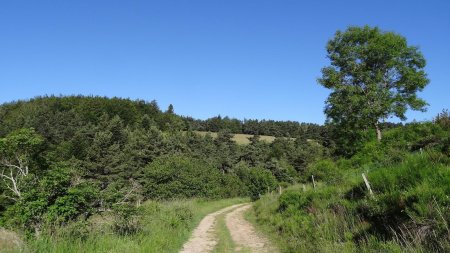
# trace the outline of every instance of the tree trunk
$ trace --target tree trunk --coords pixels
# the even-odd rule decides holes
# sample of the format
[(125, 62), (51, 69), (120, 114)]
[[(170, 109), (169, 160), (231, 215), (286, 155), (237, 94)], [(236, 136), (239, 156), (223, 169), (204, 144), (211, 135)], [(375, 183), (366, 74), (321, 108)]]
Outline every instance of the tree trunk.
[(377, 134), (377, 138), (378, 142), (380, 142), (382, 138), (382, 134), (381, 130), (379, 126), (379, 123), (377, 122), (376, 121), (375, 126)]

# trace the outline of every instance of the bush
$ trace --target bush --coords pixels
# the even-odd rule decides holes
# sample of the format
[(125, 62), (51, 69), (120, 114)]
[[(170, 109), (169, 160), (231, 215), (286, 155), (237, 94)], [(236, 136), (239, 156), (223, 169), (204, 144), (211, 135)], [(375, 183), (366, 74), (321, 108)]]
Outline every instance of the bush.
[(272, 159), (271, 161), (266, 163), (265, 168), (271, 171), (272, 174), (274, 175), (278, 182), (290, 183), (291, 184), (295, 182), (297, 178), (297, 173), (293, 166), (289, 164), (286, 160), (282, 159), (283, 160)]
[(221, 179), (229, 175), (222, 175), (217, 169), (198, 159), (190, 158), (186, 156), (178, 155), (171, 155), (158, 158), (150, 164), (144, 170), (144, 180), (142, 183), (148, 199), (164, 199), (202, 197), (205, 198), (214, 198), (227, 197), (228, 188), (232, 186), (227, 184), (233, 182)]
[(310, 175), (314, 175), (315, 180), (321, 180), (329, 184), (338, 184), (343, 181), (342, 180), (342, 175), (337, 166), (331, 159), (325, 159), (310, 165), (306, 174), (307, 178), (306, 180), (309, 180)]
[(87, 218), (94, 212), (93, 207), (98, 195), (98, 189), (93, 185), (87, 182), (82, 182), (77, 184), (73, 184), (74, 170), (64, 165), (60, 165), (47, 171), (43, 178), (40, 181), (30, 178), (21, 198), (6, 210), (2, 218), (2, 223), (9, 227), (22, 229), (27, 233), (40, 232), (44, 228), (52, 229), (51, 226), (59, 226), (78, 219), (80, 217)]
[(428, 155), (418, 155), (407, 156), (402, 164), (373, 171), (368, 176), (370, 182), (375, 193), (375, 198), (368, 198), (360, 201), (358, 207), (359, 213), (373, 225), (370, 233), (381, 234), (388, 238), (402, 238), (400, 243), (417, 243), (425, 246), (428, 250), (442, 252), (446, 243), (439, 238), (446, 238), (450, 236), (448, 228), (450, 221), (450, 212), (448, 208), (450, 204), (450, 170), (441, 164), (434, 164)]
[(78, 216), (83, 215), (87, 218), (93, 211), (93, 204), (96, 199), (98, 193), (95, 187), (87, 183), (84, 183), (68, 189), (65, 195), (58, 197), (52, 205), (48, 207), (47, 219), (51, 222), (65, 222), (76, 219)]
[(139, 211), (136, 207), (126, 204), (117, 204), (113, 206), (114, 218), (114, 222), (112, 225), (112, 230), (117, 234), (121, 236), (132, 235), (138, 233), (142, 229), (141, 227)]
[(170, 226), (174, 228), (180, 227), (187, 227), (190, 223), (194, 216), (192, 210), (187, 207), (184, 206), (174, 207), (174, 214), (171, 218), (169, 222)]
[(62, 239), (67, 238), (78, 239), (82, 241), (86, 241), (89, 236), (91, 236), (92, 230), (92, 228), (88, 221), (84, 220), (85, 219), (80, 219), (80, 220), (69, 222), (66, 224), (62, 226), (56, 227), (51, 230), (55, 231), (53, 235), (54, 236)]
[(285, 191), (279, 198), (279, 206), (278, 211), (282, 213), (290, 211), (295, 212), (301, 212), (301, 211), (305, 212), (307, 207), (311, 205), (312, 200), (312, 196), (309, 194), (304, 193), (306, 192), (292, 191)]
[(256, 200), (260, 198), (260, 196), (273, 190), (275, 190), (277, 183), (276, 179), (269, 170), (259, 167), (249, 167), (244, 164), (239, 164), (235, 169), (236, 173), (243, 182), (247, 187), (248, 193), (252, 200)]

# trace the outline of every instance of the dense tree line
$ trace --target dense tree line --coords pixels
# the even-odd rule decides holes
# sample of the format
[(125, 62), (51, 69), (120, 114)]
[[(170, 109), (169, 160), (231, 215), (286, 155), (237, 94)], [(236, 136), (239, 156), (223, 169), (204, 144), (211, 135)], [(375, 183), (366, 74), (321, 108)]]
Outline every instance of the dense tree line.
[(321, 143), (308, 136), (301, 138), (278, 138), (272, 143), (261, 142), (257, 134), (248, 145), (237, 145), (232, 139), (232, 127), (218, 127), (218, 137), (202, 136), (192, 131), (192, 122), (175, 114), (172, 106), (165, 112), (161, 111), (156, 102), (134, 101), (128, 99), (74, 96), (70, 97), (57, 97), (51, 96), (4, 104), (0, 108), (0, 166), (2, 174), (0, 205), (1, 223), (8, 227), (19, 228), (31, 234), (47, 230), (54, 225), (60, 225), (72, 220), (85, 219), (95, 213), (112, 209), (118, 205), (137, 205), (148, 199), (164, 199), (197, 197), (206, 198), (222, 198), (240, 196), (249, 196), (256, 198), (280, 185), (302, 180), (301, 176), (311, 162), (329, 153)]
[[(12, 124), (17, 124), (38, 123), (36, 122), (28, 122), (26, 117), (23, 112), (32, 109), (28, 107), (40, 107), (40, 109), (35, 109), (34, 113), (42, 113), (45, 111), (51, 110), (69, 117), (68, 110), (74, 116), (81, 117), (76, 121), (89, 122), (93, 124), (98, 123), (102, 114), (117, 115), (124, 121), (131, 125), (140, 122), (148, 125), (152, 124), (164, 131), (169, 130), (184, 130), (216, 132), (226, 130), (235, 134), (265, 135), (279, 137), (296, 137), (303, 136), (308, 139), (319, 139), (323, 130), (324, 126), (311, 123), (301, 123), (293, 121), (281, 121), (248, 119), (240, 120), (233, 118), (217, 116), (204, 120), (195, 119), (190, 117), (176, 115), (172, 103), (165, 112), (160, 109), (156, 101), (147, 102), (143, 100), (134, 100), (115, 98), (74, 96), (64, 97), (49, 96), (47, 97), (38, 97), (25, 101), (19, 101), (3, 104), (0, 109), (0, 117), (4, 120), (0, 130), (0, 134), (5, 134), (5, 132), (16, 127)], [(48, 115), (55, 117), (62, 115)], [(53, 120), (49, 117), (49, 121)]]
[(200, 120), (187, 117), (184, 118), (191, 130), (202, 131), (217, 132), (226, 129), (234, 133), (238, 133), (254, 135), (264, 135), (280, 137), (292, 137), (305, 136), (305, 138), (314, 139), (319, 138), (324, 127), (320, 125), (311, 123), (301, 123), (293, 121), (256, 120), (250, 119), (245, 119), (242, 121), (237, 119), (226, 117), (221, 117), (221, 115), (204, 120)]

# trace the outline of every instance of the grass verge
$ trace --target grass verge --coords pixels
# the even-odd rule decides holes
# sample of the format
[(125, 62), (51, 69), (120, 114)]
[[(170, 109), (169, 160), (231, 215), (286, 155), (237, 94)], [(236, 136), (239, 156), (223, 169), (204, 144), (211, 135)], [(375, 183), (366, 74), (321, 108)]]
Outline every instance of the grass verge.
[(139, 227), (138, 232), (128, 235), (117, 235), (112, 228), (114, 224), (113, 220), (107, 215), (95, 217), (91, 219), (86, 227), (80, 226), (76, 226), (66, 233), (59, 233), (59, 235), (47, 236), (43, 236), (38, 239), (28, 240), (26, 248), (23, 252), (46, 252), (59, 253), (92, 252), (159, 252), (178, 252), (185, 241), (187, 241), (194, 228), (198, 225), (201, 219), (207, 214), (231, 205), (247, 201), (246, 199), (238, 198), (212, 201), (198, 200), (182, 200), (162, 202), (149, 201), (140, 206)]
[[(258, 219), (254, 205), (244, 214), (244, 218), (254, 226), (258, 232), (262, 233), (270, 242), (273, 245), (283, 253), (287, 247), (284, 239), (283, 241), (279, 234), (275, 232), (270, 224), (258, 222), (257, 219)], [(269, 209), (275, 205), (278, 200), (278, 195), (269, 195), (271, 194), (263, 196), (264, 202), (262, 199), (257, 201), (259, 205), (264, 205), (265, 210)]]

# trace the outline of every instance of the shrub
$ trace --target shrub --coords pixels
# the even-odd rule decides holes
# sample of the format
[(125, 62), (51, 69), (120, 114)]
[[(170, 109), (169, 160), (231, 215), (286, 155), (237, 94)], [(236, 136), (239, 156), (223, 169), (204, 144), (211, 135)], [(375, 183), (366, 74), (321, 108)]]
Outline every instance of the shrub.
[(122, 236), (131, 235), (138, 233), (141, 229), (139, 210), (135, 207), (127, 204), (117, 204), (113, 206), (114, 218), (114, 223), (112, 224), (112, 228), (115, 233)]
[(372, 171), (368, 176), (375, 193), (375, 198), (368, 198), (360, 201), (358, 207), (359, 213), (367, 219), (372, 225), (372, 230), (367, 232), (374, 234), (380, 234), (388, 238), (401, 238), (401, 244), (415, 243), (423, 246), (430, 251), (444, 252), (448, 241), (440, 239), (450, 237), (448, 226), (450, 219), (450, 212), (448, 208), (450, 204), (450, 172), (447, 166), (433, 163), (429, 155), (408, 155), (402, 164)]
[(79, 219), (81, 220), (72, 221), (62, 226), (59, 226), (54, 229), (55, 233), (53, 235), (58, 238), (64, 239), (65, 238), (80, 239), (78, 240), (84, 241), (88, 239), (92, 232), (92, 228), (88, 221), (87, 221), (83, 219)]
[(150, 164), (144, 170), (144, 181), (142, 182), (147, 198), (152, 199), (192, 198), (193, 197), (216, 198), (223, 197), (228, 186), (223, 184), (229, 182), (220, 180), (223, 176), (217, 169), (200, 160), (180, 155), (171, 155), (158, 158)]
[(329, 184), (337, 184), (341, 182), (342, 180), (342, 176), (336, 164), (330, 159), (325, 159), (310, 165), (308, 169), (308, 173), (307, 174), (308, 180), (311, 175), (314, 175), (315, 179), (324, 181)]
[(179, 206), (174, 208), (174, 215), (169, 218), (171, 218), (169, 222), (170, 226), (174, 228), (181, 227), (179, 226), (185, 227), (189, 225), (194, 216), (192, 210), (185, 206)]
[(9, 227), (19, 228), (30, 234), (34, 232), (39, 232), (46, 227), (50, 229), (53, 226), (59, 226), (73, 220), (77, 220), (80, 216), (87, 218), (94, 212), (93, 207), (98, 195), (98, 189), (93, 185), (87, 182), (82, 182), (77, 184), (73, 184), (74, 170), (64, 165), (60, 165), (47, 171), (43, 178), (39, 181), (30, 179), (27, 184), (27, 188), (23, 193), (22, 198), (7, 209), (2, 218), (2, 223)]
[(277, 183), (276, 179), (269, 170), (259, 167), (249, 167), (245, 164), (241, 164), (235, 168), (236, 172), (239, 177), (247, 187), (248, 191), (248, 195), (250, 196), (252, 200), (256, 200), (260, 198), (260, 196), (273, 190), (275, 190)]
[(285, 191), (279, 198), (279, 206), (278, 211), (282, 213), (285, 212), (290, 211), (295, 212), (299, 212), (303, 211), (304, 212), (306, 207), (310, 206), (310, 205), (312, 201), (312, 196), (303, 192), (295, 191)]

